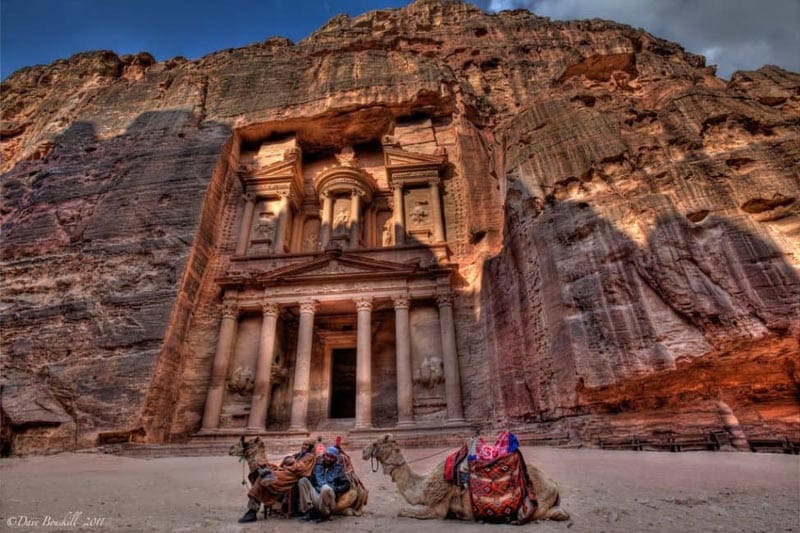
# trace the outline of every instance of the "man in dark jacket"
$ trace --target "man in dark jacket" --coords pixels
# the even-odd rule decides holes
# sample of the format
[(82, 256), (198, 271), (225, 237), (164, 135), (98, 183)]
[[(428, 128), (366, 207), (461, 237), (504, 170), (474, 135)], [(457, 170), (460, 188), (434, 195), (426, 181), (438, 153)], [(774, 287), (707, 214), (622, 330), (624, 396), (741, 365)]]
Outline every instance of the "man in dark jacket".
[(302, 479), (298, 482), (299, 496), (299, 510), (309, 519), (314, 518), (329, 519), (335, 510), (336, 496), (348, 491), (350, 487), (350, 482), (339, 459), (339, 451), (334, 445), (327, 448), (324, 454), (318, 459), (310, 476)]

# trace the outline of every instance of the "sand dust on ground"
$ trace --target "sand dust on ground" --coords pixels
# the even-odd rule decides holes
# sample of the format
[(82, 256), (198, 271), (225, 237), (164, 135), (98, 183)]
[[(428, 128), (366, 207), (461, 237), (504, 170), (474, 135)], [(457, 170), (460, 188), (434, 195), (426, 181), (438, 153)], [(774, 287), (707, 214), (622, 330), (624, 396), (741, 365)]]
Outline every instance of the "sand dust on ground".
[[(326, 532), (335, 531), (389, 533), (398, 532), (480, 531), (593, 532), (800, 532), (800, 457), (791, 455), (711, 452), (670, 453), (524, 447), (525, 458), (549, 474), (561, 487), (562, 505), (572, 516), (567, 522), (538, 522), (523, 526), (497, 525), (398, 518), (396, 513), (405, 503), (388, 477), (371, 471), (368, 463), (360, 460), (360, 451), (350, 450), (358, 471), (371, 494), (363, 517), (341, 517), (319, 524), (276, 518), (240, 526), (236, 520), (245, 512), (246, 490), (241, 484), (242, 468), (236, 458), (225, 456), (140, 459), (96, 453), (75, 453), (0, 460), (0, 531), (123, 531)], [(447, 449), (408, 449), (404, 454), (417, 472), (426, 472), (445, 457)]]

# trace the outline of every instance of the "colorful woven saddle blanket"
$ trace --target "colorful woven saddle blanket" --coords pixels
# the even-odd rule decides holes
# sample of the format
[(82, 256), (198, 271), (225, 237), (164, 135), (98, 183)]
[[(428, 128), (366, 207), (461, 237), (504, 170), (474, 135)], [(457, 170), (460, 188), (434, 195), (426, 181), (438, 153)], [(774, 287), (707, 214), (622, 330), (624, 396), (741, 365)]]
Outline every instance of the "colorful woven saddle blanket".
[(525, 523), (531, 520), (537, 505), (532, 485), (529, 480), (523, 456), (518, 450), (488, 462), (479, 459), (471, 463), (469, 482), (469, 488), (474, 519), (490, 522), (504, 522)]

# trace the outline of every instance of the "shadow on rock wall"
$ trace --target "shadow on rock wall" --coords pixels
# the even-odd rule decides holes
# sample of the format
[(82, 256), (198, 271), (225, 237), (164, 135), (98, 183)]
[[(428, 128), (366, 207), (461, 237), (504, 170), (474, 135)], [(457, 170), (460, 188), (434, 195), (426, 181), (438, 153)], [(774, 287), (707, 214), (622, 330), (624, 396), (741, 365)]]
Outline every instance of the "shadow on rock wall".
[[(544, 204), (518, 188), (510, 190), (506, 204), (506, 236), (502, 252), (485, 264), (483, 298), (493, 349), (492, 363), (503, 386), (494, 395), (510, 420), (544, 422), (576, 415), (656, 409), (684, 409), (687, 401), (728, 399), (733, 408), (753, 411), (752, 401), (797, 406), (798, 374), (795, 337), (800, 329), (800, 277), (775, 246), (741, 227), (738, 223), (711, 214), (693, 222), (674, 212), (659, 216), (642, 246), (585, 203), (567, 201)], [(741, 395), (767, 386), (771, 393)], [(767, 408), (750, 418), (765, 421)]]
[(198, 127), (194, 116), (186, 111), (148, 112), (138, 116), (122, 134), (106, 140), (97, 138), (92, 123), (76, 122), (52, 142), (52, 149), (43, 159), (23, 161), (2, 176), (4, 294), (2, 348), (4, 354), (2, 411), (17, 453), (93, 445), (96, 434), (104, 429), (125, 427), (135, 419), (156, 363), (190, 250), (198, 230), (201, 206), (224, 144), (232, 136), (228, 126), (207, 122)]

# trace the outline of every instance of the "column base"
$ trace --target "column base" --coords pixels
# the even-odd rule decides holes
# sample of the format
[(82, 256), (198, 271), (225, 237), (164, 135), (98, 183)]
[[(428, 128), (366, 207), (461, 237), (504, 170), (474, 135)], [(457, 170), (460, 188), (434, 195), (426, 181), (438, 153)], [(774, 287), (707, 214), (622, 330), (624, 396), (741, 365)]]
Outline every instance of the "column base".
[(247, 427), (245, 428), (245, 432), (252, 433), (257, 433), (264, 432), (266, 431), (266, 427), (260, 427), (256, 426), (258, 427)]
[(374, 429), (374, 427), (370, 424), (366, 425), (362, 424), (356, 424), (352, 429), (352, 431), (369, 431)]
[(416, 427), (416, 423), (412, 420), (408, 420), (404, 421), (400, 421), (394, 426), (398, 429), (403, 429), (412, 428)]
[(303, 434), (307, 435), (309, 434), (309, 430), (305, 427), (289, 427), (286, 432), (290, 434)]
[(467, 423), (465, 419), (463, 418), (457, 418), (455, 419), (450, 419), (446, 420), (445, 425), (446, 426), (463, 426)]

